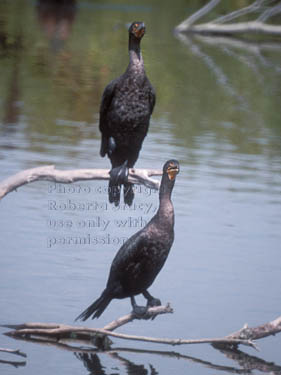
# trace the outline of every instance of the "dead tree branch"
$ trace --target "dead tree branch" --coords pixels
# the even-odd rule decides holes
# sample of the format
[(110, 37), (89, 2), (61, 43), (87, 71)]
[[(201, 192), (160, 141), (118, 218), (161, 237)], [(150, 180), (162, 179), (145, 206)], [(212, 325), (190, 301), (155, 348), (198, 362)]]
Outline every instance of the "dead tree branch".
[[(18, 325), (5, 325), (3, 326), (14, 329), (5, 334), (15, 338), (26, 338), (43, 337), (48, 339), (57, 341), (62, 340), (88, 340), (96, 346), (103, 349), (110, 349), (111, 342), (107, 337), (113, 337), (121, 339), (173, 345), (178, 345), (199, 344), (208, 343), (213, 345), (218, 348), (236, 348), (240, 345), (250, 346), (257, 349), (254, 340), (260, 339), (281, 332), (281, 316), (274, 320), (259, 326), (251, 328), (245, 325), (241, 330), (221, 338), (207, 338), (190, 340), (186, 339), (156, 338), (152, 337), (131, 335), (112, 332), (116, 328), (131, 321), (136, 318), (133, 314), (129, 314), (110, 323), (103, 328), (94, 328), (80, 327), (60, 324), (29, 323)], [(159, 314), (172, 312), (172, 308), (169, 305), (150, 308), (147, 314), (143, 319), (149, 319), (154, 317)]]
[[(6, 333), (8, 336), (17, 338), (24, 337), (22, 338), (31, 337), (42, 337), (49, 338), (53, 340), (69, 339), (88, 340), (97, 346), (97, 340), (102, 339), (102, 336), (108, 336), (121, 339), (154, 343), (166, 344), (174, 346), (176, 345), (193, 344), (200, 344), (207, 343), (212, 344), (235, 345), (240, 345), (238, 344), (249, 346), (256, 348), (255, 344), (251, 340), (241, 339), (217, 338), (212, 338), (196, 339), (192, 340), (184, 339), (157, 338), (144, 336), (140, 336), (118, 333), (102, 329), (70, 326), (61, 324), (58, 324), (56, 328), (49, 328), (47, 324), (45, 328), (23, 328), (12, 331)], [(106, 349), (110, 348), (99, 340), (100, 345), (99, 346)], [(27, 322), (26, 326), (28, 326)]]
[(176, 33), (186, 32), (190, 33), (209, 34), (240, 35), (238, 34), (255, 34), (274, 35), (281, 36), (281, 26), (264, 23), (267, 19), (281, 12), (281, 3), (278, 3), (277, 5), (267, 9), (254, 21), (223, 24), (222, 23), (228, 22), (250, 13), (259, 12), (264, 9), (264, 5), (270, 2), (267, 0), (258, 0), (249, 6), (223, 16), (216, 19), (210, 22), (201, 24), (194, 25), (195, 20), (196, 21), (216, 6), (220, 0), (212, 0), (197, 12), (178, 25), (175, 29)]
[(183, 31), (191, 27), (194, 23), (212, 10), (220, 1), (221, 0), (212, 0), (192, 15), (189, 17), (179, 25), (177, 27), (177, 31)]
[[(32, 182), (42, 180), (69, 184), (77, 181), (94, 180), (109, 180), (109, 170), (105, 169), (89, 169), (67, 170), (67, 171), (55, 169), (55, 166), (52, 165), (48, 166), (40, 167), (24, 170), (0, 182), (0, 199), (1, 199), (10, 192), (14, 191), (19, 187)], [(162, 170), (142, 169), (132, 169), (129, 169), (128, 181), (135, 184), (143, 184), (152, 189), (159, 189), (159, 181), (158, 181), (149, 177), (154, 176), (162, 176)]]

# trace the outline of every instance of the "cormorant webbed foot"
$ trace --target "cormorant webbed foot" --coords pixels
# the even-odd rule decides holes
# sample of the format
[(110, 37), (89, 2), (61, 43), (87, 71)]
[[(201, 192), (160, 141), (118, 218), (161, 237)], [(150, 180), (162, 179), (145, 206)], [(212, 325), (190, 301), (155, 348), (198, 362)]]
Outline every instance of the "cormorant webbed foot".
[(143, 296), (147, 299), (147, 307), (149, 307), (160, 306), (161, 304), (161, 303), (160, 299), (153, 297), (148, 291), (144, 291), (146, 292), (143, 292)]
[(147, 306), (141, 306), (137, 305), (134, 297), (131, 297), (131, 302), (133, 309), (132, 313), (139, 319), (143, 319), (147, 312), (148, 308)]
[(127, 161), (125, 161), (122, 165), (111, 169), (110, 173), (110, 179), (112, 182), (112, 184), (118, 185), (122, 184), (127, 183), (128, 179), (129, 170), (127, 166)]
[(110, 173), (109, 171), (110, 176), (109, 187), (109, 203), (114, 203), (117, 207), (120, 202), (120, 196), (121, 186), (122, 184), (127, 182), (128, 180), (128, 176), (129, 170), (127, 166), (127, 161), (125, 161), (122, 165), (111, 169)]

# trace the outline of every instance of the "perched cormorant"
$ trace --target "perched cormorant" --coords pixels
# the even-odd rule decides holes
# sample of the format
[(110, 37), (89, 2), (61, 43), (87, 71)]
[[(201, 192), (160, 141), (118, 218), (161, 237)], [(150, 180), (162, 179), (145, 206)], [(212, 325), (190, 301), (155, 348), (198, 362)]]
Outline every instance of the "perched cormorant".
[(107, 153), (112, 165), (110, 174), (109, 189), (109, 201), (117, 206), (120, 201), (120, 193), (121, 185), (124, 184), (124, 202), (131, 206), (134, 196), (132, 185), (127, 182), (128, 172), (128, 168), (132, 168), (137, 160), (144, 139), (147, 133), (150, 119), (155, 103), (155, 92), (146, 75), (140, 48), (140, 43), (142, 38), (145, 33), (145, 26), (143, 22), (133, 22), (129, 29), (129, 64), (124, 74), (109, 83), (106, 87), (103, 94), (100, 109), (100, 116), (99, 127), (102, 134), (100, 154), (103, 158)]
[[(161, 304), (160, 300), (151, 296), (147, 289), (149, 288), (163, 266), (167, 258), (174, 239), (174, 211), (171, 196), (177, 174), (179, 171), (179, 163), (175, 160), (171, 160), (166, 162), (163, 168), (163, 175), (161, 181), (159, 197), (160, 202), (158, 210), (156, 214), (144, 228), (136, 233), (125, 242), (119, 250), (113, 260), (110, 271), (106, 287), (99, 298), (77, 317), (76, 320), (80, 319), (85, 320), (91, 316), (95, 318), (100, 316), (106, 308), (112, 299), (122, 299), (130, 296), (134, 312), (138, 315), (143, 315), (149, 306), (155, 306)], [(145, 307), (136, 305), (135, 296), (142, 293), (147, 300), (147, 306)]]

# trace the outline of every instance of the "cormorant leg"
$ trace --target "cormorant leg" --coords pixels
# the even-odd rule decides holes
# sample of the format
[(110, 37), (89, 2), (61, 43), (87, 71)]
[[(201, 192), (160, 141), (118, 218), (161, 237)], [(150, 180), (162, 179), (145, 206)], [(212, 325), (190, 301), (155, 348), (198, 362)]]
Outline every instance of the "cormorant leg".
[(154, 297), (147, 291), (147, 290), (143, 292), (143, 296), (147, 299), (147, 308), (149, 307), (160, 306), (161, 304), (161, 303), (160, 299), (158, 299)]
[(131, 299), (131, 303), (133, 308), (133, 312), (136, 316), (137, 317), (141, 318), (146, 314), (147, 310), (147, 306), (138, 306), (136, 303), (134, 296), (130, 297)]

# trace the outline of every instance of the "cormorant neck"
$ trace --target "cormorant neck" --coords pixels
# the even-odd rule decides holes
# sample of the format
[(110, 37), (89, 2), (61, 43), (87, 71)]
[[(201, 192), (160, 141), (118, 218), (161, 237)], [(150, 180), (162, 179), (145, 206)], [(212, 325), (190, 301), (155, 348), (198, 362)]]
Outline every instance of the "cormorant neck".
[(143, 66), (143, 61), (140, 46), (140, 39), (138, 39), (132, 35), (130, 33), (129, 38), (129, 49), (130, 65), (138, 65)]
[(166, 175), (162, 177), (162, 179), (160, 189), (159, 199), (160, 201), (158, 212), (158, 217), (162, 220), (173, 226), (174, 224), (174, 210), (173, 205), (171, 200), (171, 196), (175, 181), (176, 180), (170, 181), (167, 175)]

